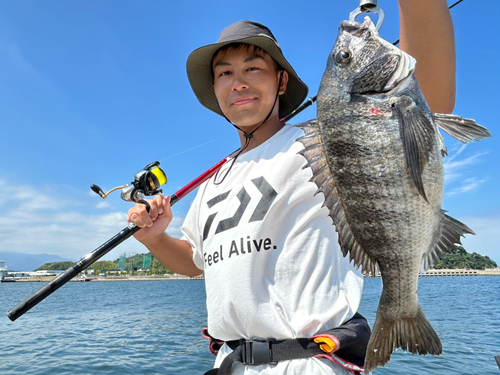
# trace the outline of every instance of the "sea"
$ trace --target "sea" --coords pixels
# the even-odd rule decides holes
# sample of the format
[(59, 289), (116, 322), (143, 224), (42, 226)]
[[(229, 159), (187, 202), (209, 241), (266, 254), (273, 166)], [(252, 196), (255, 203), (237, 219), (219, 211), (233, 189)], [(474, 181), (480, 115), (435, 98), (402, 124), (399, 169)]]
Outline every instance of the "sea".
[[(206, 326), (205, 290), (203, 280), (179, 280), (151, 281), (81, 282), (69, 282), (14, 322), (9, 321), (5, 313), (45, 284), (40, 282), (0, 283), (0, 333), (0, 375), (19, 374), (54, 375), (73, 374), (202, 374), (213, 366), (214, 357), (209, 352), (206, 341), (199, 332)], [(490, 276), (450, 277), (427, 277), (419, 279), (419, 298), (424, 311), (441, 338), (444, 352), (440, 357), (413, 355), (397, 350), (387, 365), (373, 371), (373, 375), (406, 374), (500, 374), (494, 356), (500, 354), (500, 277)], [(366, 278), (360, 311), (373, 325), (381, 289), (381, 278)]]

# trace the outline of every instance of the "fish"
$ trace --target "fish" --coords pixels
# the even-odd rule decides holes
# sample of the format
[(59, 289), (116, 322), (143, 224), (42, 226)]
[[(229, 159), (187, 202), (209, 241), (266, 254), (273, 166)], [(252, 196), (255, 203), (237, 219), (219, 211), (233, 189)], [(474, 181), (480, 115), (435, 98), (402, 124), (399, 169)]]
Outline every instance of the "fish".
[(312, 168), (312, 180), (317, 186), (316, 194), (322, 193), (338, 236), (342, 253), (366, 275), (381, 275), (383, 287), (365, 359), (365, 374), (388, 363), (393, 352), (399, 348), (414, 354), (442, 355), (442, 344), (438, 335), (425, 315), (418, 300), (418, 276), (434, 264), (467, 234), (475, 234), (469, 227), (448, 215), (441, 207), (444, 193), (444, 174), (443, 159), (448, 153), (439, 129), (463, 143), (478, 141), (491, 136), (488, 130), (472, 120), (452, 114), (432, 114), (413, 73), (417, 62), (414, 58), (380, 37), (370, 18), (366, 17), (363, 22), (343, 21), (339, 27), (339, 33), (328, 59), (317, 97), (317, 118), (295, 125), (304, 131), (304, 135), (297, 139), (304, 146), (300, 153), (306, 160), (304, 168)]

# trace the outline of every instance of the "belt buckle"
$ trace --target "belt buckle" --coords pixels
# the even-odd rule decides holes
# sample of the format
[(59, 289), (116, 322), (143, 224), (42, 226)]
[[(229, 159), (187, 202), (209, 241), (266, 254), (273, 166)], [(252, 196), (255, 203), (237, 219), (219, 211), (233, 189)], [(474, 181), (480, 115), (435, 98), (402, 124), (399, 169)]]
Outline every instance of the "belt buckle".
[(277, 361), (272, 361), (272, 342), (277, 341), (274, 339), (260, 340), (256, 339), (252, 340), (247, 340), (241, 339), (240, 343), (242, 347), (242, 357), (244, 365), (252, 365), (256, 366), (258, 365), (265, 364), (276, 365)]

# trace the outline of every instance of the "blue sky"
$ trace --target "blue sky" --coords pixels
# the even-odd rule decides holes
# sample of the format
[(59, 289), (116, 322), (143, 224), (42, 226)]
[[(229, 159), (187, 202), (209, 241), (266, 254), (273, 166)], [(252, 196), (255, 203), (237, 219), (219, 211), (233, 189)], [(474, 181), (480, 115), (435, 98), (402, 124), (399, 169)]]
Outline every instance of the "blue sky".
[[(95, 183), (105, 190), (130, 182), (136, 172), (152, 161), (159, 160), (170, 181), (163, 189), (167, 195), (173, 193), (239, 147), (236, 133), (226, 121), (200, 105), (191, 90), (185, 72), (185, 62), (189, 53), (200, 46), (215, 42), (222, 28), (238, 20), (249, 19), (263, 23), (271, 28), (292, 65), (310, 89), (310, 97), (317, 92), (326, 61), (337, 35), (338, 24), (358, 5), (359, 1), (228, 1), (129, 1), (1, 0), (0, 9), (0, 251), (56, 254), (76, 261), (125, 227), (129, 204), (121, 200), (118, 192), (103, 201), (88, 188)], [(499, 123), (499, 2), (495, 0), (466, 0), (451, 10), (455, 27), (457, 55), (457, 100), (454, 113), (475, 120), (490, 130), (493, 138), (465, 146), (445, 135), (445, 140), (450, 152), (445, 162), (447, 176), (443, 206), (454, 217), (470, 226), (478, 234), (462, 240), (467, 250), (489, 256), (500, 264)], [(391, 43), (398, 39), (399, 26), (396, 0), (379, 0), (387, 15), (380, 34)], [(179, 235), (182, 221), (193, 198), (193, 193), (174, 207), (175, 219), (169, 231), (173, 235)], [(123, 254), (146, 252), (142, 245), (131, 238), (103, 258), (113, 260)], [(312, 106), (294, 119), (292, 124), (314, 118), (316, 108)]]

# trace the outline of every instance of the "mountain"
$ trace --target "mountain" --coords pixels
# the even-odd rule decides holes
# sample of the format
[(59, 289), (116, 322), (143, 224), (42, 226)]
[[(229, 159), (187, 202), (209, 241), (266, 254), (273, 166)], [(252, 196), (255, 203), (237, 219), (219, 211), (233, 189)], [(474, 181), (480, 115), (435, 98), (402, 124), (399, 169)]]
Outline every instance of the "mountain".
[(14, 252), (4, 252), (0, 251), (0, 260), (4, 260), (10, 271), (32, 271), (36, 269), (46, 263), (50, 262), (67, 261), (71, 261), (70, 259), (66, 259), (61, 257), (57, 255), (49, 254), (30, 254)]

